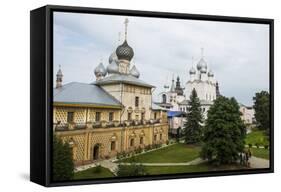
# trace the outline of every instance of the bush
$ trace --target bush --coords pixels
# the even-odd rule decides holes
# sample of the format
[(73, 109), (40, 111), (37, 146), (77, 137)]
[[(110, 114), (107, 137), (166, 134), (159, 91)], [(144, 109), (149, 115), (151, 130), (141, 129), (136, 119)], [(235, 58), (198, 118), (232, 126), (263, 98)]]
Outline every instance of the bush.
[(121, 154), (121, 158), (125, 158), (126, 156), (126, 152), (124, 150)]
[(259, 143), (257, 143), (255, 144), (258, 149), (259, 147)]
[(252, 148), (252, 144), (251, 143), (247, 145), (249, 146), (247, 147)]
[(169, 145), (169, 140), (167, 140), (166, 143), (166, 145)]
[(265, 149), (269, 149), (269, 145), (265, 145), (264, 147)]
[(117, 176), (127, 177), (128, 176), (141, 176), (146, 175), (146, 172), (144, 166), (141, 164), (136, 164), (135, 160), (133, 157), (131, 160), (131, 165), (122, 165), (120, 164), (118, 165)]
[(159, 144), (156, 144), (156, 143), (152, 145), (152, 149), (154, 149), (158, 148)]
[(152, 146), (150, 144), (145, 147), (145, 151), (148, 151), (152, 149)]
[(118, 160), (122, 158), (121, 155), (122, 154), (118, 152), (116, 156), (116, 157)]
[(96, 166), (93, 170), (94, 173), (101, 173), (102, 169), (101, 165), (97, 165), (99, 166)]
[(135, 152), (137, 154), (141, 153), (143, 150), (141, 147), (138, 147)]

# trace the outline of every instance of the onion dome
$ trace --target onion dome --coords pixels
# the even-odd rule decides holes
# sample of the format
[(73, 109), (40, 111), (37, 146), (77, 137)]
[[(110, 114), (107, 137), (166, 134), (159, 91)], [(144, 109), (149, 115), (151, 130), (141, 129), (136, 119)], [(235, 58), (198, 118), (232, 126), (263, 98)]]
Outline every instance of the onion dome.
[(200, 72), (202, 68), (205, 67), (207, 70), (207, 64), (205, 60), (202, 58), (204, 57), (202, 57), (197, 64), (197, 68)]
[(116, 50), (116, 54), (118, 59), (121, 60), (126, 60), (131, 61), (132, 57), (133, 59), (134, 53), (133, 49), (129, 46), (126, 40), (125, 40), (122, 45), (119, 45)]
[(110, 55), (109, 59), (109, 63), (113, 63), (111, 62), (116, 61), (118, 60), (118, 58), (115, 51)]
[(214, 73), (210, 70), (208, 73), (208, 77), (214, 77)]
[(107, 67), (107, 72), (110, 74), (114, 73), (118, 73), (119, 72), (118, 67), (118, 66), (115, 60), (113, 60)]
[(207, 66), (203, 66), (200, 71), (202, 73), (207, 73)]
[(130, 70), (130, 74), (135, 77), (138, 78), (139, 78), (140, 74), (136, 67), (135, 68), (135, 64)]
[(196, 71), (193, 66), (189, 71), (190, 75), (195, 74), (196, 74)]
[(94, 72), (96, 76), (105, 76), (107, 73), (107, 71), (104, 66), (102, 62), (100, 62), (100, 64), (95, 68)]

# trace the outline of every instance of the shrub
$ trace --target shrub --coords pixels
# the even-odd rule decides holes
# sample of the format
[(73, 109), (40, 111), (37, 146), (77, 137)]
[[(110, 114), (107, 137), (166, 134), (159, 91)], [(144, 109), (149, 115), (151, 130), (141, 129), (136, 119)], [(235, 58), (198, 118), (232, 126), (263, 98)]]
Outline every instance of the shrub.
[(152, 150), (153, 149), (157, 148), (157, 144), (153, 144), (152, 146)]
[(137, 154), (141, 153), (143, 149), (140, 147), (138, 147), (135, 152)]
[(103, 170), (102, 169), (101, 165), (99, 165), (97, 166), (93, 169), (94, 174), (95, 173), (99, 173)]
[(252, 148), (252, 144), (251, 143), (247, 145), (249, 146), (247, 147)]
[(166, 145), (169, 145), (169, 140), (167, 140), (166, 143)]
[(106, 159), (108, 160), (110, 157), (109, 155), (106, 155), (105, 158)]
[(119, 160), (120, 158), (121, 160), (121, 153), (117, 152), (116, 158)]
[(258, 149), (259, 147), (259, 143), (257, 143), (255, 144)]
[(265, 145), (264, 147), (265, 149), (269, 149), (269, 145)]
[(126, 152), (124, 150), (123, 152), (121, 152), (120, 156), (122, 157), (120, 158), (125, 158), (126, 156)]
[(133, 157), (130, 162), (132, 164), (130, 165), (122, 165), (120, 164), (118, 165), (117, 176), (123, 176), (121, 177), (128, 176), (142, 176), (147, 174), (143, 165), (141, 164), (136, 164), (135, 158)]
[(147, 151), (151, 150), (152, 148), (152, 146), (150, 144), (146, 146), (145, 149)]

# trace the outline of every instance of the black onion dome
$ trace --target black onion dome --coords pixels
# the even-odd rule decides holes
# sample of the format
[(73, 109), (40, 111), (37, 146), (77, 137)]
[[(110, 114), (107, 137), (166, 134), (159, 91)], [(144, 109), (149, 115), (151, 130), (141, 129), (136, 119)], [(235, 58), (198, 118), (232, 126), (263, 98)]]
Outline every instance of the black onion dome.
[(118, 46), (116, 50), (116, 54), (119, 60), (124, 60), (122, 59), (130, 61), (133, 57), (134, 56), (134, 52), (132, 48), (128, 45), (127, 41), (125, 40), (122, 45)]

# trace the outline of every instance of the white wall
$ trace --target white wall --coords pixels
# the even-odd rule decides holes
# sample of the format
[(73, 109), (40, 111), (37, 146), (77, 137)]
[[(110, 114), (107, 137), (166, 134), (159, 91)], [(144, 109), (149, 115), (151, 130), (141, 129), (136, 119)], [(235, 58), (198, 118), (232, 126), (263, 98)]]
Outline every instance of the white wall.
[[(224, 192), (251, 191), (255, 192), (274, 191), (280, 189), (281, 167), (281, 154), (280, 152), (281, 140), (276, 137), (275, 144), (275, 150), (276, 154), (275, 163), (275, 174), (266, 174), (220, 177), (156, 181), (112, 184), (64, 187), (48, 189), (32, 183), (28, 182), (29, 172), (29, 11), (40, 6), (47, 4), (64, 4), (76, 6), (105, 7), (124, 9), (146, 10), (191, 13), (250, 17), (264, 17), (276, 19), (275, 28), (275, 46), (276, 50), (275, 63), (276, 84), (281, 81), (281, 75), (277, 76), (281, 71), (281, 61), (280, 57), (281, 45), (281, 24), (280, 26), (281, 15), (279, 1), (275, 0), (259, 1), (231, 0), (211, 0), (213, 1), (203, 0), (166, 0), (159, 1), (143, 0), (103, 0), (39, 0), (29, 0), (23, 1), (8, 0), (1, 1), (0, 14), (1, 25), (0, 36), (1, 57), (0, 58), (1, 73), (0, 77), (1, 87), (1, 134), (0, 144), (1, 154), (0, 163), (1, 167), (0, 176), (0, 191), (50, 191), (54, 192), (59, 191), (81, 192), (98, 191), (132, 191), (136, 192), (153, 191), (157, 191), (168, 192), (177, 190), (180, 191), (209, 191)], [(281, 86), (275, 86), (275, 107), (276, 117), (281, 117)], [(281, 135), (281, 118), (276, 118), (275, 125), (275, 136)]]

